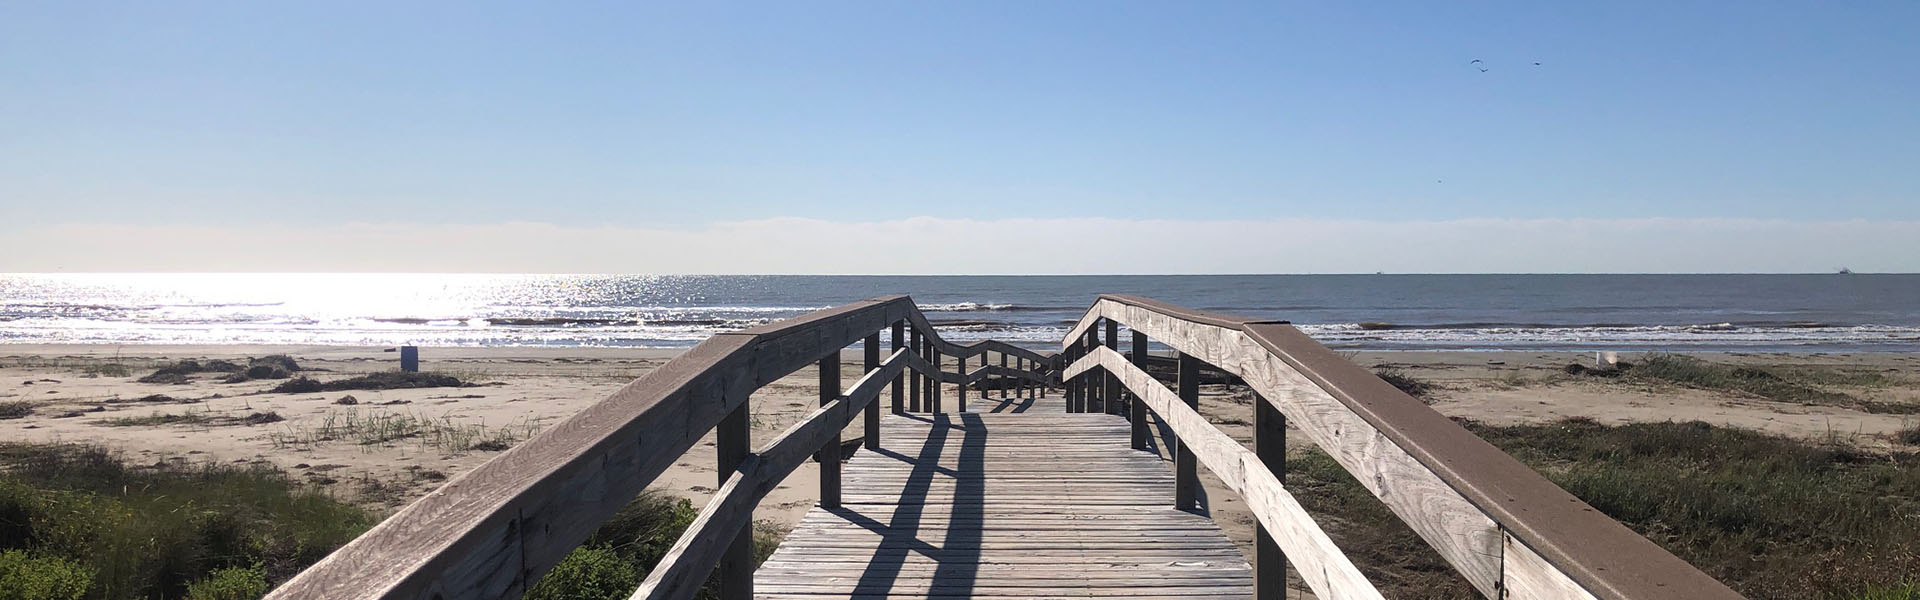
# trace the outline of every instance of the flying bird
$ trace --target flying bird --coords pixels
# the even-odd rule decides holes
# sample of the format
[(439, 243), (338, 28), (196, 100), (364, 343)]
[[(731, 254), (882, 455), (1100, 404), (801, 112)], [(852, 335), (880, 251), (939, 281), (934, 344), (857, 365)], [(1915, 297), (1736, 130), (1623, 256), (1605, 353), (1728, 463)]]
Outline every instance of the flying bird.
[(1488, 72), (1489, 70), (1485, 65), (1484, 61), (1480, 59), (1475, 59), (1469, 62), (1469, 66), (1475, 66), (1481, 72)]

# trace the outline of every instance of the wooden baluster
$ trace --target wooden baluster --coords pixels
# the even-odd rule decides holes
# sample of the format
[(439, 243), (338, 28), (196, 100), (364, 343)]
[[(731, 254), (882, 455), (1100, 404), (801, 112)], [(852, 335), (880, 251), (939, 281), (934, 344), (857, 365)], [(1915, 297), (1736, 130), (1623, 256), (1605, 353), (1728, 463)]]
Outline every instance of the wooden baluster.
[[(835, 432), (817, 454), (817, 459), (820, 463), (821, 506), (827, 508), (837, 508), (841, 505), (840, 450), (840, 434)], [(840, 352), (836, 350), (820, 359), (818, 364), (820, 404), (824, 406), (840, 397)]]
[[(909, 410), (916, 413), (922, 411), (922, 396), (924, 384), (920, 370), (909, 369)], [(921, 358), (925, 357), (920, 331), (916, 328), (910, 331), (910, 347), (912, 352)]]
[[(1075, 376), (1063, 382), (1065, 400), (1067, 405), (1067, 412), (1074, 413), (1082, 412), (1081, 407), (1082, 400), (1080, 391), (1080, 383), (1083, 377)], [(1081, 356), (1080, 350), (1084, 342), (1084, 337), (1075, 343), (1068, 351), (1064, 363), (1070, 365), (1078, 361)]]
[[(1009, 398), (1008, 385), (1008, 358), (1005, 352), (999, 353), (1001, 371), (1000, 376), (995, 380), (1000, 384), (997, 386), (999, 393), (999, 397), (1004, 400)], [(1013, 397), (1017, 397), (1017, 392)]]
[[(1197, 508), (1197, 460), (1183, 439), (1177, 442), (1174, 456), (1176, 476), (1175, 504), (1177, 509), (1185, 510)], [(1198, 408), (1200, 360), (1183, 352), (1178, 357), (1178, 369), (1177, 394), (1186, 404), (1197, 412)]]
[[(1254, 433), (1256, 455), (1283, 485), (1285, 481), (1286, 435), (1286, 417), (1254, 391)], [(1282, 600), (1286, 592), (1286, 559), (1269, 530), (1256, 522), (1255, 571), (1255, 600)]]
[(942, 414), (942, 382), (939, 373), (943, 370), (942, 363), (942, 354), (937, 346), (932, 341), (931, 334), (929, 334), (930, 362), (933, 366), (934, 373), (928, 376), (930, 392), (929, 398), (929, 412), (935, 414)]
[[(904, 386), (906, 373), (902, 372), (895, 377), (891, 386), (891, 410), (895, 415), (904, 412)], [(904, 321), (898, 321), (891, 326), (891, 341), (890, 350), (896, 352), (904, 348)]]
[[(1132, 448), (1136, 450), (1147, 450), (1150, 442), (1150, 433), (1147, 421), (1148, 408), (1138, 395), (1133, 394), (1129, 404), (1129, 417), (1131, 424), (1131, 436)], [(1144, 372), (1147, 370), (1147, 356), (1148, 339), (1145, 333), (1138, 330), (1132, 330), (1132, 363)]]
[[(753, 580), (754, 570), (752, 525), (742, 526), (723, 554), (716, 568), (717, 579), (720, 583), (720, 597), (724, 600), (750, 600), (753, 596)], [(743, 400), (736, 409), (727, 414), (715, 428), (718, 486), (724, 486), (726, 481), (752, 453), (750, 434), (750, 410), (748, 402)], [(751, 523), (751, 515), (745, 521)]]
[(956, 373), (960, 379), (956, 389), (957, 404), (958, 412), (962, 413), (966, 412), (967, 400), (969, 388), (966, 369), (967, 361), (967, 357), (960, 355), (955, 355)]
[[(880, 404), (877, 400), (868, 403), (865, 412), (863, 439), (863, 447), (872, 450), (879, 448), (880, 425)], [(863, 373), (869, 373), (878, 369), (880, 364), (880, 336), (877, 331), (864, 339), (864, 368)]]
[[(1085, 389), (1083, 408), (1083, 412), (1093, 412), (1099, 410), (1099, 404), (1107, 399), (1100, 397), (1101, 389), (1099, 377), (1103, 370), (1096, 367), (1086, 372), (1082, 384)], [(1086, 334), (1085, 351), (1087, 355), (1091, 355), (1100, 344), (1098, 321), (1094, 326), (1089, 328)]]
[[(1103, 394), (1106, 414), (1113, 415), (1119, 414), (1121, 399), (1120, 383), (1118, 377), (1110, 371), (1103, 370), (1101, 377), (1104, 385)], [(1117, 352), (1119, 350), (1118, 323), (1111, 319), (1106, 320), (1105, 341), (1106, 345)]]

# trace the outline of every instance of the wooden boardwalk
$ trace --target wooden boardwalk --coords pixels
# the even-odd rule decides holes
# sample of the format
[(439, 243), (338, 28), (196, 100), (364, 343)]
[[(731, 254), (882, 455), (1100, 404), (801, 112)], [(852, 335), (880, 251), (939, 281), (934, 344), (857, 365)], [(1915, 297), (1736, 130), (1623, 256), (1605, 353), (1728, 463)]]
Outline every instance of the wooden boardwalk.
[(985, 597), (1056, 598), (1123, 597), (1251, 597), (1254, 582), (1248, 561), (1208, 517), (1173, 509), (1174, 471), (1157, 454), (1129, 449), (1129, 424), (1119, 416), (1065, 412), (1055, 397), (1046, 408), (976, 399), (974, 409), (1000, 412), (888, 415), (881, 422), (881, 450), (861, 449), (844, 467), (842, 507), (812, 509), (755, 575), (755, 596), (766, 599)]

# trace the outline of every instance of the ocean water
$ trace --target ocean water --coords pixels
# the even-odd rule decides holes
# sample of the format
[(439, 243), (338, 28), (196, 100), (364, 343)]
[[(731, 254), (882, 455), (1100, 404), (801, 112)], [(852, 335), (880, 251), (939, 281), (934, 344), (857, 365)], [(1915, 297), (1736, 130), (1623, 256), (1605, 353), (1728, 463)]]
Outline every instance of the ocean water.
[(1132, 293), (1211, 311), (1291, 321), (1330, 347), (1358, 349), (1550, 349), (1816, 351), (1920, 351), (1920, 275), (1261, 275), (1239, 276), (669, 276), (406, 274), (0, 274), (0, 343), (211, 344), (237, 343), (386, 345), (687, 347), (711, 335), (847, 302), (891, 293), (909, 293), (948, 336), (962, 340), (990, 337), (1037, 346), (1055, 343), (1100, 292)]

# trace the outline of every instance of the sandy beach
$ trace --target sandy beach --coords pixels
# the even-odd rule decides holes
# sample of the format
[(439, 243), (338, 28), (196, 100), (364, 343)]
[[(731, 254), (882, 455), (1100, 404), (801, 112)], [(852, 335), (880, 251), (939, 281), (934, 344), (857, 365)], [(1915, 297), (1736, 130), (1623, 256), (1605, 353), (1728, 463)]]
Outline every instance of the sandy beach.
[[(376, 347), (15, 345), (0, 347), (0, 402), (26, 402), (31, 413), (0, 421), (0, 439), (36, 442), (76, 442), (108, 445), (137, 462), (172, 460), (271, 463), (341, 498), (389, 512), (499, 454), (500, 449), (568, 416), (672, 358), (677, 350), (592, 348), (423, 348), (423, 370), (452, 374), (472, 386), (280, 394), (269, 391), (284, 378), (221, 384), (219, 372), (194, 375), (185, 383), (141, 383), (136, 380), (162, 365), (185, 359), (235, 361), (277, 353), (294, 357), (306, 376), (328, 380), (397, 368), (397, 354)], [(1360, 352), (1351, 357), (1365, 366), (1393, 368), (1433, 385), (1427, 400), (1443, 414), (1494, 424), (1529, 423), (1584, 416), (1605, 423), (1696, 420), (1881, 451), (1901, 449), (1891, 433), (1920, 421), (1920, 416), (1834, 406), (1779, 402), (1735, 393), (1562, 375), (1568, 364), (1593, 364), (1593, 354), (1570, 352)], [(1920, 355), (1894, 353), (1796, 354), (1713, 353), (1696, 355), (1714, 362), (1880, 374), (1882, 383), (1842, 389), (1853, 396), (1895, 406), (1920, 406)], [(752, 400), (754, 438), (766, 441), (793, 423), (817, 402), (814, 371), (805, 369), (762, 389)], [(704, 502), (716, 485), (710, 435), (656, 482), (653, 489)], [(817, 478), (810, 464), (791, 475), (759, 508), (758, 516), (782, 527), (795, 523), (817, 498)], [(1205, 386), (1201, 409), (1231, 436), (1251, 444), (1251, 398), (1224, 386)], [(1205, 475), (1212, 513), (1237, 543), (1251, 545), (1252, 523), (1241, 502)], [(397, 423), (442, 435), (371, 436), (369, 423)], [(858, 375), (858, 359), (849, 352), (843, 373), (849, 382)], [(1290, 444), (1310, 443), (1296, 434)]]

